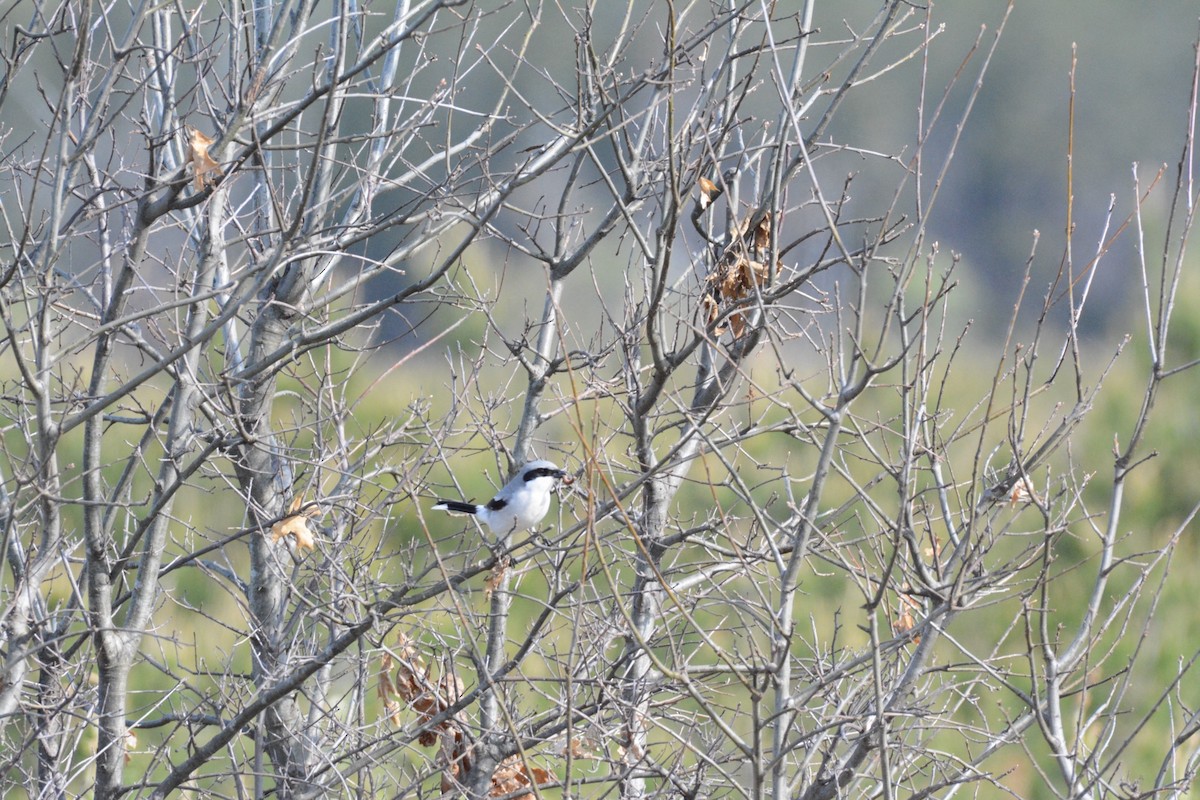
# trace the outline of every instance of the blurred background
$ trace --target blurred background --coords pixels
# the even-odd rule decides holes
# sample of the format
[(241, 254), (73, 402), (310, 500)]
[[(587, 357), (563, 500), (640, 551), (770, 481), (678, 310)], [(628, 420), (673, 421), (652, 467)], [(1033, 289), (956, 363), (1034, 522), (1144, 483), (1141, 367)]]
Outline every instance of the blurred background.
[[(1002, 0), (949, 0), (934, 5), (931, 48), (872, 78), (863, 90), (851, 92), (823, 139), (840, 149), (821, 149), (815, 165), (823, 181), (838, 188), (852, 175), (851, 200), (894, 190), (897, 172), (907, 168), (904, 150), (931, 121), (917, 118), (919, 106), (931, 115), (951, 82), (946, 111), (932, 128), (920, 187), (927, 200), (951, 152), (954, 160), (940, 188), (925, 242), (963, 259), (951, 307), (959, 324), (975, 321), (965, 346), (996, 355), (995, 336), (1005, 332), (1032, 251), (1029, 313), (1037, 313), (1041, 297), (1059, 274), (1068, 242), (1068, 198), (1072, 196), (1070, 241), (1077, 269), (1089, 264), (1103, 241), (1116, 237), (1098, 267), (1085, 326), (1096, 366), (1105, 362), (1127, 333), (1134, 337), (1128, 356), (1120, 361), (1096, 412), (1079, 460), (1100, 470), (1110, 469), (1113, 435), (1120, 435), (1141, 399), (1147, 368), (1135, 226), (1122, 227), (1134, 208), (1135, 170), (1144, 193), (1162, 167), (1172, 179), (1183, 150), (1200, 23), (1196, 0), (1144, 0), (1140, 3), (1089, 0), (1019, 1), (1008, 16)], [(522, 373), (490, 331), (486, 314), (449, 311), (432, 300), (404, 305), (382, 319), (375, 334), (392, 345), (357, 377), (364, 399), (356, 415), (365, 428), (419, 406), (432, 418), (449, 404), (456, 360), (483, 360), (479, 402), (506, 432), (503, 403), (516, 403)], [(523, 95), (546, 96), (573, 85), (575, 54), (568, 20), (579, 20), (572, 2), (546, 9), (540, 41), (563, 42), (561, 47), (538, 47), (525, 58), (535, 67), (506, 72), (506, 67), (458, 69), (477, 58), (456, 52), (454, 39), (431, 36), (414, 58), (409, 94), (423, 98), (451, 85), (459, 108), (487, 108), (511, 73)], [(1169, 536), (1194, 505), (1200, 428), (1186, 380), (1198, 391), (1196, 375), (1186, 373), (1161, 400), (1148, 440), (1161, 454), (1135, 474), (1124, 524), (1155, 542)], [(521, 254), (482, 246), (464, 255), (464, 272), (480, 295), (498, 298), (493, 311), (512, 339), (541, 314), (545, 277)], [(818, 1), (810, 64), (821, 69), (878, 12), (879, 0)], [(475, 442), (456, 459), (459, 481), (433, 474), (429, 491), (485, 499), (503, 479), (495, 455)], [(8, 85), (0, 160), (42, 130), (46, 107), (35, 82)], [(415, 503), (404, 503), (372, 533), (389, 539), (388, 554), (404, 553), (419, 520), (438, 536), (475, 543), (461, 519), (422, 516)], [(568, 312), (598, 316), (605, 292), (619, 292), (627, 257), (616, 240), (596, 254), (597, 287), (568, 293)], [(217, 90), (183, 66), (178, 88), (193, 111), (186, 122), (206, 121), (211, 134), (224, 110)], [(1174, 319), (1178, 364), (1200, 355), (1200, 313), (1188, 307)], [(176, 598), (214, 613), (229, 598), (212, 580), (180, 580)], [(660, 4), (644, 1), (638, 38), (644, 64), (662, 54)], [(1191, 613), (1171, 614), (1156, 641), (1195, 641), (1200, 624)], [(196, 516), (215, 529), (239, 526), (238, 511), (180, 504), (180, 517)], [(1170, 195), (1160, 189), (1143, 211), (1149, 241), (1160, 241)], [(385, 296), (421, 274), (423, 265), (413, 263), (372, 283), (369, 292)], [(1004, 30), (960, 139), (957, 125), (1000, 25)], [(778, 117), (778, 101), (764, 85), (744, 109), (771, 125)], [(374, 237), (359, 255), (380, 258), (413, 234), (402, 230)], [(505, 6), (480, 16), (480, 25), (501, 29), (523, 18), (524, 10)], [(892, 63), (914, 48), (915, 37), (900, 37), (874, 58), (874, 69)], [(594, 27), (614, 30), (625, 4), (596, 3)], [(1075, 64), (1073, 183), (1068, 184), (1072, 60)], [(1028, 773), (1009, 782), (1021, 796), (1036, 797), (1037, 776)], [(133, 138), (128, 153), (114, 155), (135, 164), (145, 159), (145, 143)], [(528, 209), (553, 204), (556, 198), (529, 194), (518, 198)], [(955, 387), (966, 407), (980, 395), (969, 380)], [(563, 421), (547, 425), (547, 439), (570, 440)], [(843, 600), (830, 586), (811, 602), (836, 606)], [(1189, 307), (1200, 283), (1188, 276), (1180, 302)], [(503, 153), (514, 160), (539, 142), (523, 140)], [(0, 203), (17, 215), (11, 188), (0, 183)], [(543, 453), (574, 469), (580, 453)], [(10, 5), (8, 21), (28, 18), (29, 4)], [(343, 125), (347, 133), (370, 123), (350, 112)], [(1195, 544), (1184, 542), (1185, 565), (1196, 562)], [(379, 28), (391, 9), (379, 7), (371, 24)], [(1172, 669), (1176, 653), (1163, 652), (1164, 675)], [(80, 269), (95, 260), (78, 244)], [(1190, 587), (1166, 600), (1188, 604)], [(707, 7), (696, 9), (694, 25), (706, 19)], [(387, 202), (417, 202), (396, 192)], [(186, 238), (179, 236), (178, 251), (187, 254)], [(708, 503), (701, 486), (694, 501)], [(848, 591), (845, 606), (860, 602)], [(824, 109), (819, 101), (807, 121)]]
[[(934, 238), (961, 254), (981, 284), (1011, 296), (1030, 252), (1034, 229), (1041, 233), (1031, 289), (1039, 294), (1055, 275), (1065, 246), (1068, 122), (1072, 57), (1078, 58), (1075, 73), (1074, 184), (1075, 258), (1083, 264), (1096, 252), (1112, 195), (1117, 203), (1109, 235), (1133, 209), (1133, 165), (1139, 163), (1143, 189), (1161, 165), (1175, 170), (1181, 155), (1200, 9), (1195, 3), (1170, 0), (1132, 3), (1061, 0), (1052, 3), (1018, 2), (1007, 24), (947, 181), (932, 227)], [(1004, 3), (970, 0), (937, 4), (935, 8), (946, 27), (936, 62), (930, 64), (930, 91), (936, 94), (985, 24), (993, 31), (1001, 19)], [(899, 131), (911, 131), (916, 122), (888, 112), (912, 108), (912, 81), (896, 80), (874, 110), (857, 102), (853, 113), (838, 118), (845, 134), (884, 145)], [(1103, 264), (1095, 287), (1120, 320), (1138, 282), (1134, 248), (1127, 233)], [(979, 314), (1008, 314), (1007, 306), (981, 301)], [(820, 26), (825, 29), (837, 23), (828, 7)]]
[[(1138, 164), (1144, 190), (1160, 166), (1176, 169), (1181, 152), (1200, 11), (1194, 0), (1148, 0), (1138, 3), (1067, 0), (1016, 3), (1006, 21), (1006, 3), (995, 0), (956, 0), (932, 4), (932, 18), (941, 24), (927, 56), (917, 55), (850, 94), (823, 140), (858, 152), (817, 159), (824, 178), (832, 184), (854, 175), (854, 195), (892, 190), (899, 164), (871, 154), (898, 153), (917, 136), (916, 99), (923, 90), (929, 115), (958, 70), (963, 72), (949, 93), (945, 114), (931, 132), (930, 156), (947, 156), (961, 111), (998, 27), (1005, 27), (930, 219), (929, 239), (960, 255), (978, 282), (959, 294), (960, 311), (984, 325), (1004, 324), (1011, 310), (1010, 303), (995, 303), (995, 291), (1008, 298), (1019, 284), (1037, 229), (1040, 233), (1030, 289), (1039, 295), (1057, 272), (1066, 244), (1069, 107), (1072, 58), (1077, 58), (1074, 145), (1074, 245), (1077, 264), (1085, 265), (1096, 251), (1113, 197), (1116, 208), (1107, 223), (1110, 237), (1132, 210), (1134, 164)], [(581, 12), (567, 4), (543, 12), (539, 42), (561, 41), (562, 47), (535, 47), (526, 57), (534, 68), (514, 69), (498, 60), (491, 69), (478, 66), (475, 55), (457, 52), (455, 39), (430, 36), (423, 51), (410, 51), (414, 71), (404, 89), (417, 98), (451, 87), (460, 108), (486, 108), (510, 74), (522, 92), (535, 98), (557, 93), (559, 104), (569, 104), (575, 57), (571, 24), (580, 24)], [(820, 70), (880, 9), (877, 0), (817, 2), (810, 66)], [(1139, 273), (1127, 230), (1099, 269), (1094, 290), (1112, 310), (1109, 324), (1126, 331), (1125, 312)], [(34, 81), (7, 84), (0, 158), (44, 128), (45, 104)], [(177, 84), (182, 106), (195, 112), (184, 121), (215, 131), (225, 110), (219, 82), (183, 62)], [(637, 35), (644, 64), (662, 54), (662, 16), (653, 3), (641, 3)], [(479, 13), (479, 24), (499, 32), (523, 18), (523, 10), (504, 6)], [(615, 33), (625, 6), (600, 3), (594, 10), (598, 39)], [(764, 85), (747, 105), (768, 124), (778, 117), (778, 98)], [(874, 58), (873, 70), (912, 50), (916, 38), (899, 35)], [(420, 316), (409, 311), (384, 323), (385, 335), (403, 335)], [(144, 159), (144, 143), (134, 134), (128, 152), (115, 155), (135, 163)], [(943, 165), (928, 156), (923, 169), (926, 195)], [(368, 8), (367, 34), (391, 16), (387, 8)], [(707, 18), (707, 8), (683, 13), (683, 34)], [(33, 7), (21, 0), (10, 6), (6, 26), (25, 17)], [(350, 104), (342, 128), (349, 131), (369, 124)], [(365, 254), (388, 253), (396, 242), (379, 235)], [(52, 84), (57, 74), (45, 49), (42, 74)], [(503, 272), (504, 253), (479, 269)], [(380, 282), (373, 288), (380, 293), (395, 291), (395, 283)], [(12, 203), (10, 188), (0, 184), (0, 200)], [(1084, 322), (1093, 329), (1102, 323), (1095, 314)], [(963, 306), (963, 297), (975, 293), (976, 301)], [(114, 8), (109, 17), (118, 22), (122, 9)], [(819, 100), (807, 121), (824, 109)], [(779, 0), (783, 5), (799, 7), (799, 0)]]
[[(971, 280), (959, 290), (954, 307), (989, 333), (1004, 328), (1038, 233), (1029, 291), (1039, 299), (1059, 271), (1066, 247), (1068, 142), (1072, 63), (1075, 58), (1073, 255), (1078, 269), (1089, 264), (1103, 238), (1114, 236), (1133, 209), (1135, 163), (1144, 193), (1161, 166), (1175, 171), (1182, 151), (1200, 8), (1189, 0), (1153, 0), (1139, 4), (1077, 0), (1017, 3), (1006, 20), (1006, 4), (995, 0), (960, 0), (933, 4), (933, 18), (941, 23), (927, 57), (917, 55), (849, 95), (823, 140), (856, 152), (823, 152), (816, 163), (829, 193), (853, 175), (852, 197), (893, 191), (900, 164), (881, 155), (910, 151), (921, 122), (915, 115), (921, 92), (930, 115), (957, 72), (962, 72), (948, 94), (945, 113), (932, 127), (923, 181), (927, 197), (950, 152), (961, 114), (998, 29), (1005, 27), (939, 193), (926, 240), (961, 256)], [(1093, 302), (1110, 310), (1084, 318), (1089, 333), (1119, 335), (1141, 325), (1138, 269), (1131, 227), (1117, 238), (1095, 277)], [(542, 69), (515, 72), (523, 93), (554, 93), (554, 80), (569, 88), (575, 55), (564, 14), (578, 24), (578, 14), (568, 11), (543, 16), (547, 39), (564, 42), (562, 48), (537, 48), (528, 58)], [(810, 64), (821, 69), (880, 8), (874, 0), (817, 3)], [(455, 85), (467, 106), (476, 107), (500, 89), (497, 75), (477, 69)], [(661, 15), (648, 3), (638, 35), (646, 63), (662, 53)], [(778, 100), (770, 86), (761, 86), (746, 107), (769, 125), (778, 118)], [(883, 47), (867, 73), (911, 51), (916, 38), (902, 35)], [(615, 28), (622, 9), (598, 4), (594, 28)], [(1151, 231), (1165, 213), (1166, 193), (1158, 193), (1144, 219)], [(502, 273), (509, 254), (498, 254), (478, 271)], [(449, 73), (434, 69), (421, 79), (429, 92)], [(825, 106), (820, 100), (806, 119), (810, 124)], [(392, 246), (382, 239), (372, 246), (382, 254)], [(406, 325), (388, 323), (386, 331), (401, 334)], [(520, 283), (506, 294), (520, 304)], [(552, 202), (554, 198), (526, 197), (530, 204)]]

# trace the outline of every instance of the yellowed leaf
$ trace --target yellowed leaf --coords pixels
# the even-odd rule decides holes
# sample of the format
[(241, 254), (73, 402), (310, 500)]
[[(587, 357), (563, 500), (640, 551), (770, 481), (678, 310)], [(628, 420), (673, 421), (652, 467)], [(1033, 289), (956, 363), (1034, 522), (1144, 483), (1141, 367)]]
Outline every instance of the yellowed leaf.
[(190, 155), (193, 171), (193, 186), (195, 191), (201, 191), (210, 185), (214, 185), (223, 174), (220, 166), (209, 153), (209, 149), (215, 140), (195, 128), (188, 126)]

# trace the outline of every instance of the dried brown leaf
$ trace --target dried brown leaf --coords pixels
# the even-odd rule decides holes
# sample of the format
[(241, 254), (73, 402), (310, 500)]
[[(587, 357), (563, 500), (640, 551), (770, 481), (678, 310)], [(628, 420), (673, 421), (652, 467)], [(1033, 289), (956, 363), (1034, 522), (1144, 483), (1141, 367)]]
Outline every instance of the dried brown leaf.
[(511, 564), (511, 559), (506, 556), (497, 562), (492, 569), (485, 581), (485, 598), (490, 600), (495, 590), (500, 587), (507, 572)]
[[(389, 682), (394, 693), (405, 703), (411, 703), (424, 692), (428, 681), (428, 668), (414, 645), (401, 631), (397, 636), (394, 649), (396, 668), (393, 678)], [(388, 670), (393, 662), (393, 656), (389, 653), (383, 657), (381, 667)]]
[(734, 338), (737, 339), (743, 335), (746, 326), (743, 314), (739, 313), (732, 314), (729, 318), (730, 329)]
[(700, 176), (698, 179), (698, 183), (701, 194), (698, 202), (700, 210), (705, 210), (721, 195), (722, 191), (719, 186), (706, 177)]
[[(898, 636), (909, 632), (916, 626), (916, 622), (912, 610), (921, 610), (920, 602), (906, 593), (900, 592), (899, 597), (903, 607), (892, 627), (894, 634)], [(916, 644), (920, 644), (921, 636), (915, 636), (911, 640)]]
[(1025, 503), (1041, 503), (1040, 499), (1034, 490), (1033, 484), (1028, 476), (1023, 476), (1016, 481), (1010, 491), (1009, 498), (1010, 506), (1015, 508), (1018, 505)]
[(318, 506), (314, 505), (301, 512), (300, 509), (304, 504), (302, 496), (297, 496), (290, 504), (288, 510), (289, 516), (272, 525), (272, 541), (276, 542), (289, 536), (294, 537), (294, 544), (297, 552), (315, 549), (315, 536), (308, 524), (308, 520), (319, 517), (323, 513)]
[(769, 247), (771, 231), (771, 219), (770, 215), (764, 215), (755, 229), (754, 234), (754, 247), (760, 250), (765, 250)]
[(940, 541), (937, 536), (930, 534), (930, 543), (925, 547), (923, 552), (927, 560), (935, 564), (939, 561), (941, 548)]
[(138, 742), (138, 738), (135, 732), (127, 729), (125, 733), (125, 747), (124, 760), (127, 765), (132, 761), (132, 755), (131, 751), (137, 747)]
[(397, 688), (392, 681), (390, 671), (392, 660), (390, 654), (385, 653), (381, 660), (379, 683), (377, 689), (377, 695), (383, 705), (385, 714), (394, 726), (400, 726), (400, 705), (396, 699), (398, 692)]
[(189, 127), (189, 153), (193, 170), (193, 186), (195, 191), (201, 191), (210, 185), (214, 185), (223, 174), (220, 165), (210, 156), (209, 149), (215, 140), (193, 127)]
[[(459, 701), (465, 689), (463, 682), (455, 675), (445, 674), (435, 683), (430, 680), (428, 666), (411, 640), (400, 631), (392, 652), (381, 657), (379, 693), (389, 718), (398, 726), (401, 703), (406, 705), (416, 713), (421, 724), (428, 722)], [(462, 737), (458, 719), (452, 715), (431, 729), (421, 731), (417, 741), (424, 746), (431, 746), (442, 740), (444, 751), (455, 751)]]
[(574, 759), (598, 760), (605, 759), (606, 755), (601, 745), (590, 736), (572, 737), (569, 741), (564, 739), (559, 743), (558, 755), (565, 757), (569, 756)]
[[(708, 282), (714, 285), (714, 289), (705, 295), (701, 303), (710, 324), (720, 316), (720, 307), (723, 300), (734, 303), (751, 296), (755, 292), (755, 287), (764, 283), (768, 272), (766, 264), (748, 258), (744, 255), (731, 249), (715, 271), (708, 278)], [(744, 315), (737, 313), (730, 316), (729, 325), (736, 339), (744, 333), (746, 325)], [(718, 335), (726, 330), (722, 327), (715, 330)]]
[[(501, 762), (492, 776), (489, 797), (500, 797), (508, 795), (530, 786), (548, 784), (554, 780), (553, 776), (545, 770), (537, 767), (530, 767), (520, 760), (520, 756), (514, 755)], [(516, 800), (527, 800), (535, 796), (531, 793), (516, 796)]]

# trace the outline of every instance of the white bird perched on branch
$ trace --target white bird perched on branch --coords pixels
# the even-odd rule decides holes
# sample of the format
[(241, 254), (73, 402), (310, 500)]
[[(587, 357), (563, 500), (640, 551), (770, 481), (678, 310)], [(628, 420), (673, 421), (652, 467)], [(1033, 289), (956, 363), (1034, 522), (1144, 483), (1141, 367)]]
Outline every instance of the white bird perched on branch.
[(547, 513), (550, 506), (550, 496), (560, 482), (569, 485), (572, 481), (566, 472), (550, 461), (537, 460), (525, 464), (511, 480), (485, 505), (449, 500), (439, 500), (432, 509), (473, 515), (486, 524), (494, 534), (503, 535), (516, 531), (534, 529)]

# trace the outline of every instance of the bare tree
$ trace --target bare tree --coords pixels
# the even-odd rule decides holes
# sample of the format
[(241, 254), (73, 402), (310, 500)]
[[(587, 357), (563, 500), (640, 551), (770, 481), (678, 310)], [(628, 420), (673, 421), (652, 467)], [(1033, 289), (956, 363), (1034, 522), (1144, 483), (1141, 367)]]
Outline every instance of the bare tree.
[[(1199, 718), (1180, 694), (1199, 651), (1180, 642), (1174, 676), (1163, 680), (1146, 651), (1184, 522), (1155, 540), (1121, 527), (1128, 477), (1151, 456), (1146, 427), (1168, 380), (1195, 367), (1167, 346), (1193, 225), (1194, 91), (1174, 185), (1140, 170), (1090, 256), (1075, 255), (1070, 202), (1060, 269), (1036, 301), (1037, 236), (1006, 333), (978, 344), (957, 305), (961, 256), (941, 251), (928, 226), (1011, 5), (966, 53), (940, 51), (935, 10), (888, 0), (861, 17), (807, 0), (798, 11), (772, 2), (516, 4), (398, 0), (394, 9), (301, 0), (230, 5), (35, 2), (7, 11), (0, 82), (4, 356), (0, 544), (0, 776), (6, 797), (357, 796), (801, 798), (1000, 795), (1018, 764), (1060, 797), (1183, 796), (1196, 772)], [(1121, 422), (1109, 469), (1083, 443), (1113, 436), (1090, 416), (1125, 343), (1084, 338), (1092, 284), (1121, 234), (1137, 241), (1145, 324), (1135, 344), (1149, 355), (1140, 410)], [(472, 522), (427, 515), (434, 492), (486, 493), (534, 455), (559, 459), (576, 477), (543, 531), (495, 538)], [(848, 103), (894, 85), (919, 86), (910, 141), (894, 152), (875, 152), (838, 121)], [(1156, 193), (1172, 197), (1156, 259), (1142, 207)], [(933, 88), (930, 64), (958, 63), (948, 85)]]

